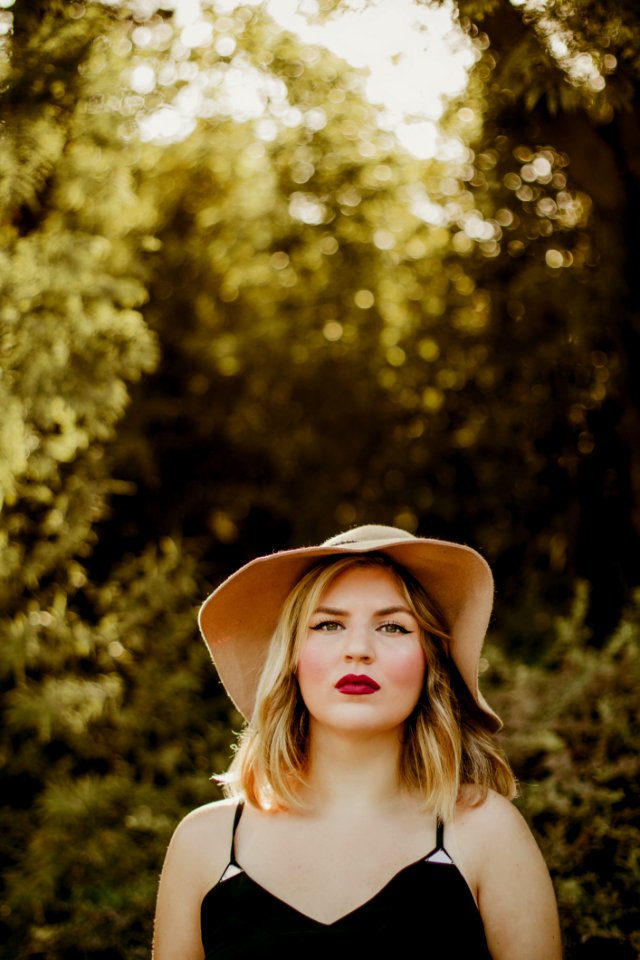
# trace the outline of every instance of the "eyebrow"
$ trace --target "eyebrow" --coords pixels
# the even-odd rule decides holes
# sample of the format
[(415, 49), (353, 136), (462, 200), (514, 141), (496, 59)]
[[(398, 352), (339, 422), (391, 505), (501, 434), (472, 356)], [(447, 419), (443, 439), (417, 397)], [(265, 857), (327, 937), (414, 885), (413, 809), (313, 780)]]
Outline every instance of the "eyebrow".
[[(374, 611), (374, 616), (385, 616), (397, 613), (405, 613), (415, 618), (415, 616), (409, 608), (405, 606), (391, 606)], [(326, 614), (345, 617), (349, 616), (349, 611), (342, 610), (335, 608), (322, 606), (315, 609), (314, 614)]]

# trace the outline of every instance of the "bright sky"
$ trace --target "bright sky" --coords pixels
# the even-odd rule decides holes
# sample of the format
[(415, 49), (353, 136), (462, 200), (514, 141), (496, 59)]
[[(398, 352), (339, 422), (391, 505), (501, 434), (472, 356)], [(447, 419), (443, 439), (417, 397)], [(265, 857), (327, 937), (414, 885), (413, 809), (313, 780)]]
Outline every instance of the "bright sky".
[[(317, 10), (316, 0), (243, 0), (257, 6), (264, 4), (271, 16), (287, 30), (297, 34), (305, 42), (326, 47), (356, 67), (368, 70), (365, 92), (370, 101), (383, 107), (381, 126), (393, 131), (404, 146), (419, 158), (445, 154), (452, 148), (440, 138), (438, 122), (448, 99), (464, 90), (468, 69), (476, 57), (469, 40), (453, 21), (450, 2), (431, 7), (404, 0), (348, 0), (348, 11), (320, 25), (309, 22)], [(143, 123), (143, 136), (149, 139), (178, 140), (193, 128), (196, 116), (202, 115), (207, 78), (201, 75), (182, 91), (175, 110), (164, 108)], [(255, 69), (227, 73), (224, 79), (228, 100), (227, 112), (239, 119), (258, 119), (264, 100), (264, 78), (257, 77)], [(209, 45), (212, 41), (211, 26), (202, 15), (203, 0), (168, 0), (175, 10), (184, 45), (193, 47)], [(157, 81), (148, 67), (140, 67), (133, 73), (132, 86), (139, 93), (149, 93)], [(232, 11), (240, 0), (214, 0), (212, 5), (219, 14)], [(230, 46), (220, 53), (229, 54), (235, 46), (234, 38), (218, 38), (216, 45), (227, 42)]]

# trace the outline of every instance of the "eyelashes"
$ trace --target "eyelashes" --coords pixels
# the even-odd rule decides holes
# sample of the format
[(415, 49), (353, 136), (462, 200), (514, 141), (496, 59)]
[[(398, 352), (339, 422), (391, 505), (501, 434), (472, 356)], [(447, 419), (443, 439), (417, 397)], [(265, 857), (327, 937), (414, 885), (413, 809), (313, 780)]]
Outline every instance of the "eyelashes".
[[(385, 630), (385, 632), (393, 634), (393, 633), (406, 634), (412, 632), (406, 628), (401, 624), (396, 622), (391, 621), (380, 625), (380, 628)], [(390, 628), (388, 630), (385, 628)]]
[[(376, 629), (390, 635), (398, 634), (403, 635), (410, 633), (411, 631), (398, 622), (392, 621), (387, 621), (378, 625)], [(333, 633), (338, 632), (345, 627), (341, 622), (333, 620), (325, 620), (310, 626), (310, 629), (317, 632), (328, 632)]]

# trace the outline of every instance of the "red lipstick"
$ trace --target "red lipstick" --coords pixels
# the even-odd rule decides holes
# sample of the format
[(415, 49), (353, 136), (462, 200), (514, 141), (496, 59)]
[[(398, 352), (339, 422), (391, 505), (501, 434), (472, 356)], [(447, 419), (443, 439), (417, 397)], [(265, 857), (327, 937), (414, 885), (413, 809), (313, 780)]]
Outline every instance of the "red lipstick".
[(363, 695), (375, 693), (381, 687), (378, 683), (366, 675), (357, 675), (349, 674), (342, 677), (335, 685), (338, 690), (344, 694), (349, 695)]

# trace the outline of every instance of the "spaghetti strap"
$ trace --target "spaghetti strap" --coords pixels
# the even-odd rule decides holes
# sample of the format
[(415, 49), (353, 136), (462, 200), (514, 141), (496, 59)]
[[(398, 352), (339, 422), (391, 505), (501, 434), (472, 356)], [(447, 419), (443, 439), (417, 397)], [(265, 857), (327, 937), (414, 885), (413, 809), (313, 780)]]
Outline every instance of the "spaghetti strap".
[(244, 804), (242, 801), (237, 804), (234, 815), (230, 848), (230, 854), (229, 863), (235, 867), (239, 867), (235, 854), (235, 839), (236, 831), (244, 808)]

